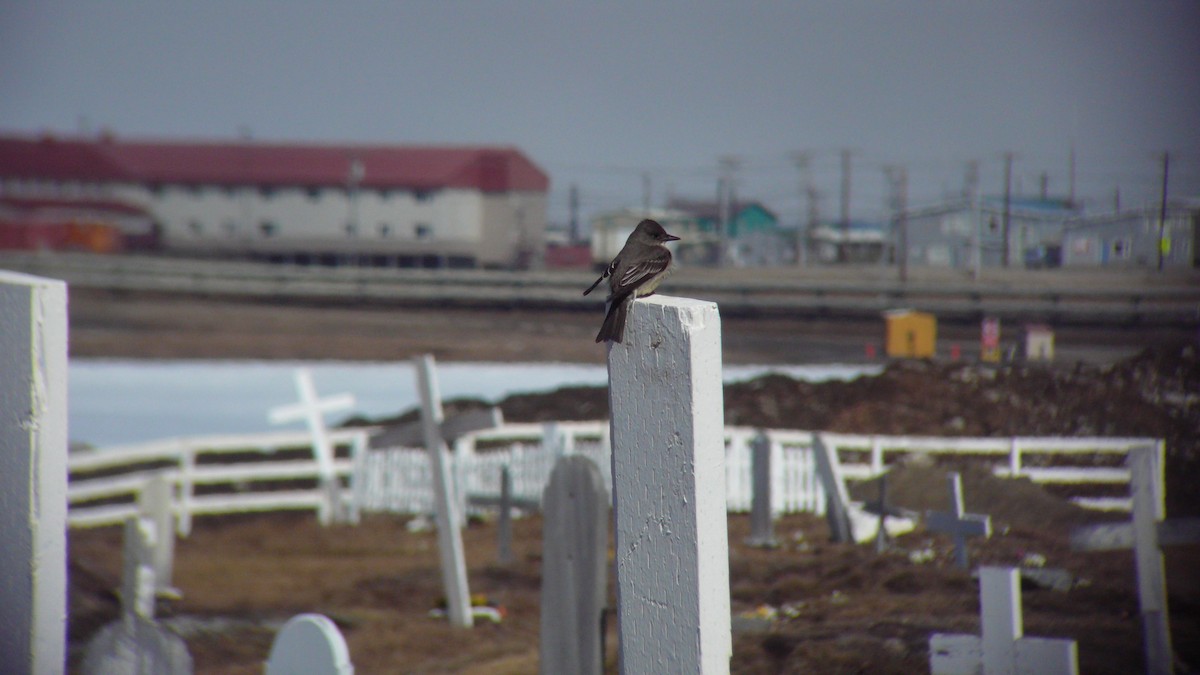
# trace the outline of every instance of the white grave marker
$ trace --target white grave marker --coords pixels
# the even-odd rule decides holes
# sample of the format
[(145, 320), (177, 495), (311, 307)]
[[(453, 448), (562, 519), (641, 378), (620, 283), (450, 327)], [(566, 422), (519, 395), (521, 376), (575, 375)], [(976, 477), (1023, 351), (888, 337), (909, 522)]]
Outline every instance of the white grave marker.
[(1194, 518), (1165, 520), (1164, 451), (1154, 445), (1131, 449), (1128, 460), (1131, 469), (1132, 523), (1099, 525), (1072, 531), (1071, 544), (1075, 550), (1093, 550), (1134, 549), (1140, 611), (1142, 617), (1143, 637), (1146, 671), (1154, 675), (1174, 672), (1174, 660), (1171, 642), (1162, 546), (1200, 542), (1200, 519)]
[(66, 661), (67, 564), (67, 291), (65, 282), (0, 271), (0, 494), (0, 576), (0, 653), (4, 668), (13, 672), (44, 673), (63, 672)]
[(172, 493), (174, 488), (171, 482), (163, 472), (158, 472), (144, 484), (138, 496), (138, 511), (141, 516), (150, 520), (155, 526), (156, 543), (153, 552), (152, 559), (157, 594), (172, 597), (180, 597), (180, 591), (171, 586), (175, 538), (175, 523)]
[(310, 370), (301, 367), (294, 372), (296, 388), (301, 402), (270, 409), (268, 417), (271, 424), (280, 424), (300, 420), (305, 421), (311, 434), (314, 457), (318, 466), (319, 480), (325, 499), (324, 505), (320, 510), (318, 516), (323, 526), (341, 517), (342, 507), (338, 480), (334, 472), (334, 449), (329, 437), (324, 418), (326, 413), (344, 410), (354, 407), (355, 399), (351, 394), (343, 394), (324, 399), (318, 399)]
[(437, 530), (443, 586), (447, 603), (447, 616), (452, 625), (470, 628), (473, 623), (463, 544), (459, 527), (458, 504), (454, 497), (453, 477), (447, 465), (447, 450), (441, 431), (444, 415), (434, 371), (434, 359), (430, 354), (414, 358), (420, 397), (424, 440), (431, 464), (434, 486)]
[(929, 530), (946, 533), (953, 536), (955, 543), (956, 560), (959, 567), (965, 569), (969, 568), (969, 554), (965, 540), (969, 536), (981, 536), (988, 538), (991, 533), (990, 516), (964, 513), (961, 480), (960, 474), (952, 471), (948, 476), (949, 495), (951, 512), (928, 512), (926, 516), (927, 521), (926, 526)]
[(1014, 568), (980, 567), (981, 636), (942, 634), (933, 634), (929, 641), (931, 675), (1078, 675), (1077, 645), (1073, 640), (1024, 637), (1019, 575)]
[(286, 622), (274, 640), (265, 669), (265, 675), (353, 675), (354, 670), (344, 638), (333, 621), (320, 614), (302, 614), (293, 617)]
[(184, 640), (154, 622), (156, 590), (154, 566), (156, 527), (151, 519), (134, 516), (126, 520), (121, 598), (122, 609), (121, 618), (105, 626), (87, 643), (80, 671), (85, 675), (187, 675), (193, 672), (193, 664)]
[(727, 528), (720, 320), (715, 303), (654, 295), (631, 303), (624, 344), (608, 343), (608, 361), (614, 503), (616, 527), (616, 566), (621, 673), (657, 673), (728, 673), (732, 651)]

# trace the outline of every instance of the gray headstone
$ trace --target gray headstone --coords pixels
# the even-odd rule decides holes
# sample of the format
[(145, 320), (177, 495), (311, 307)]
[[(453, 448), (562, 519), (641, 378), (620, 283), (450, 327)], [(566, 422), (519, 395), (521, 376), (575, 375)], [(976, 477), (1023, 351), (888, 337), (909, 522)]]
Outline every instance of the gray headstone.
[(512, 481), (510, 469), (507, 465), (501, 468), (501, 483), (499, 513), (497, 525), (497, 564), (508, 566), (513, 562), (512, 541)]
[(183, 639), (147, 618), (128, 615), (105, 626), (88, 643), (81, 666), (82, 675), (190, 675), (193, 671), (193, 662)]
[(749, 546), (764, 547), (774, 547), (779, 544), (774, 535), (773, 519), (771, 508), (772, 497), (771, 490), (771, 443), (766, 434), (760, 432), (751, 443), (752, 457), (752, 482), (753, 492), (751, 508), (751, 535), (747, 542)]
[(540, 672), (546, 675), (565, 673), (585, 675), (602, 673), (603, 657), (601, 627), (606, 598), (609, 500), (600, 470), (590, 459), (580, 455), (570, 455), (558, 459), (544, 493), (543, 505), (544, 515), (540, 647)]
[(274, 640), (265, 669), (266, 675), (353, 675), (354, 670), (344, 638), (333, 621), (320, 614), (302, 614), (293, 617), (284, 625)]

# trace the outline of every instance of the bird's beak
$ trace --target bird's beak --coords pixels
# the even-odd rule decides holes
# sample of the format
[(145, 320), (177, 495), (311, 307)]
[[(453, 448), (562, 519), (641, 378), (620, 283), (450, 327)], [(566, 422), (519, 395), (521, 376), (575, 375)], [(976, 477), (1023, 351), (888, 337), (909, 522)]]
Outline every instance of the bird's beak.
[(664, 241), (676, 241), (680, 240), (680, 237), (668, 234), (666, 234), (665, 237)]

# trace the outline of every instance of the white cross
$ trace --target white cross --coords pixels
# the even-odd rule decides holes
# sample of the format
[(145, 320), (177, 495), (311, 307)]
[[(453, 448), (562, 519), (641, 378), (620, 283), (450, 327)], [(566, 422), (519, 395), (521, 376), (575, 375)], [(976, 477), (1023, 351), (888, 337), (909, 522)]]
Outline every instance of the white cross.
[[(311, 435), (314, 458), (318, 466), (319, 479), (329, 501), (328, 508), (337, 509), (335, 489), (334, 452), (324, 420), (325, 413), (352, 408), (356, 404), (353, 395), (342, 394), (323, 399), (318, 399), (310, 370), (301, 367), (294, 372), (295, 384), (301, 402), (272, 408), (267, 417), (272, 424), (280, 424), (297, 420), (305, 420)], [(327, 522), (329, 515), (326, 509), (321, 516), (322, 522)]]
[(299, 368), (294, 373), (295, 383), (300, 403), (280, 406), (269, 410), (269, 421), (273, 424), (281, 424), (297, 420), (305, 420), (313, 439), (313, 450), (322, 478), (331, 480), (333, 476), (333, 450), (324, 420), (324, 414), (351, 408), (356, 404), (353, 395), (342, 394), (318, 400), (311, 373), (307, 368)]
[(988, 675), (1078, 675), (1077, 645), (1073, 640), (1024, 637), (1018, 572), (1013, 568), (980, 567), (981, 636), (967, 635), (933, 634), (930, 638), (930, 670), (933, 675), (983, 674)]
[(951, 512), (928, 512), (926, 516), (926, 525), (929, 530), (951, 534), (955, 541), (956, 560), (959, 566), (965, 569), (969, 567), (969, 556), (966, 546), (966, 536), (976, 536), (991, 537), (990, 516), (964, 513), (964, 509), (960, 473), (953, 472), (948, 475), (948, 481)]

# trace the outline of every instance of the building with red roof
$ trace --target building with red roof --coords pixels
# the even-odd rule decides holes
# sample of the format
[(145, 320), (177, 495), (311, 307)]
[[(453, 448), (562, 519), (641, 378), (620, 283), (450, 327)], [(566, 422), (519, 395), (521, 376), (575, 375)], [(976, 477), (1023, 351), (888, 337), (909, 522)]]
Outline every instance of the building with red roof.
[(226, 142), (127, 140), (108, 135), (88, 138), (72, 137), (0, 135), (0, 199), (81, 200), (116, 204), (149, 214), (160, 246), (168, 252), (340, 264), (519, 267), (531, 264), (543, 250), (548, 176), (517, 148), (497, 146), (431, 146), (296, 144), (243, 141)]

